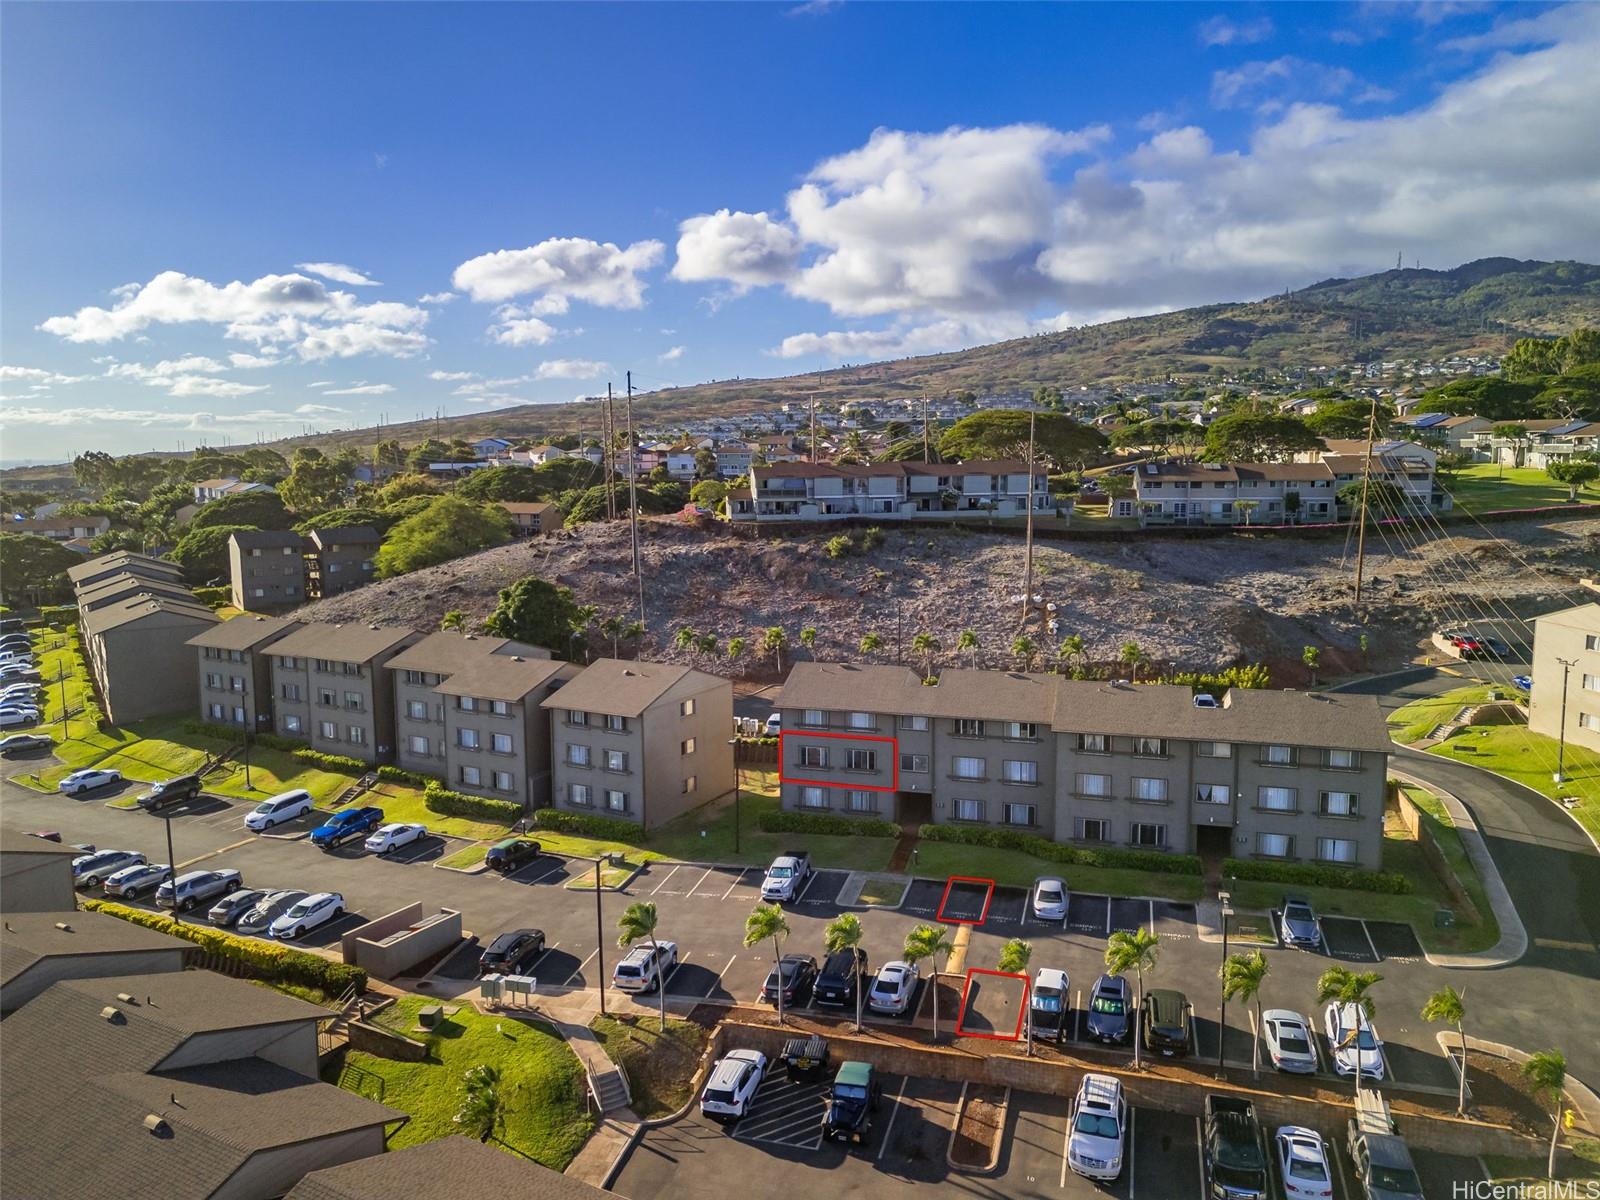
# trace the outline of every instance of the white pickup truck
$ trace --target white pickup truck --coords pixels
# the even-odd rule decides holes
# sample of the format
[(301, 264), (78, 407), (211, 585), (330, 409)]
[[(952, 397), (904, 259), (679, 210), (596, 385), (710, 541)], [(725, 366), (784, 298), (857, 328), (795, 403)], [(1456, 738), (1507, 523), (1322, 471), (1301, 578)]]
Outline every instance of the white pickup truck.
[(803, 850), (787, 851), (775, 859), (766, 871), (761, 890), (762, 900), (776, 903), (791, 902), (797, 899), (811, 873), (811, 867), (808, 852)]

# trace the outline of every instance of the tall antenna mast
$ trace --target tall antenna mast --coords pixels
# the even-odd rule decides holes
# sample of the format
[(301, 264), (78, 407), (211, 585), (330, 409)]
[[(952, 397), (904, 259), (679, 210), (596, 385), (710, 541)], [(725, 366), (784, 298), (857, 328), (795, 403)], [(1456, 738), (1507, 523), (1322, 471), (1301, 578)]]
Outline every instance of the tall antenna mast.
[(638, 593), (639, 619), (641, 626), (645, 625), (646, 615), (642, 573), (638, 519), (637, 486), (637, 475), (638, 459), (635, 451), (635, 436), (631, 401), (633, 390), (630, 369), (626, 374), (626, 415), (628, 427), (629, 459), (629, 494), (633, 567)]
[(810, 461), (814, 465), (817, 461), (816, 405), (816, 399), (814, 391), (810, 396), (810, 435), (809, 439)]
[(922, 415), (924, 464), (931, 463), (930, 448), (930, 440), (928, 410), (928, 398), (925, 391), (922, 397)]
[[(606, 470), (605, 482), (608, 520), (614, 520), (616, 516), (616, 497), (614, 487), (614, 478), (616, 471), (616, 441), (613, 405), (612, 386), (608, 381), (605, 403), (605, 427), (606, 431), (603, 464)], [(630, 465), (632, 460), (630, 450)]]
[(1036, 412), (1030, 408), (1030, 427), (1027, 458), (1028, 481), (1025, 550), (1025, 570), (1021, 622), (1025, 626), (1032, 601), (1033, 573), (1033, 531), (1035, 471), (1034, 466)]
[(1368, 509), (1371, 469), (1377, 414), (1377, 398), (1374, 392), (1370, 411), (1363, 472), (1361, 496), (1359, 509), (1358, 546), (1354, 602), (1359, 611), (1362, 598), (1364, 563), (1364, 548)]

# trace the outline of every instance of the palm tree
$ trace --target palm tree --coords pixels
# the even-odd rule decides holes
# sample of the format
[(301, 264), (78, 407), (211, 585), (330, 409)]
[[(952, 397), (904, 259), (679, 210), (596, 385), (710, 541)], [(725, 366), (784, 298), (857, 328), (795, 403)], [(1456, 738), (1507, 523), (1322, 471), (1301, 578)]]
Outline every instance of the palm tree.
[(1553, 1180), (1557, 1145), (1562, 1124), (1566, 1064), (1564, 1056), (1560, 1051), (1553, 1049), (1532, 1054), (1522, 1066), (1523, 1075), (1533, 1087), (1536, 1094), (1548, 1097), (1554, 1107), (1553, 1128), (1547, 1164), (1547, 1177)]
[(1448, 986), (1432, 994), (1421, 1009), (1420, 1016), (1424, 1021), (1451, 1024), (1456, 1030), (1460, 1047), (1458, 1115), (1466, 1116), (1467, 1076), (1467, 1048), (1464, 1032), (1465, 1009), (1463, 995), (1452, 986)]
[(747, 645), (746, 639), (740, 636), (735, 636), (728, 641), (726, 648), (726, 656), (730, 663), (735, 662), (742, 656)]
[(674, 638), (674, 647), (680, 650), (693, 652), (698, 649), (699, 636), (691, 627), (682, 627), (677, 632)]
[(1085, 642), (1080, 634), (1072, 634), (1062, 640), (1058, 648), (1058, 654), (1061, 659), (1073, 664), (1078, 663), (1085, 654)]
[(941, 648), (939, 641), (930, 633), (926, 631), (920, 631), (912, 638), (911, 647), (913, 652), (922, 656), (924, 664), (924, 679), (931, 679), (933, 675), (933, 657)]
[(453, 1120), (463, 1127), (463, 1131), (485, 1143), (503, 1129), (505, 1116), (504, 1107), (499, 1088), (500, 1076), (496, 1068), (487, 1064), (474, 1067), (465, 1072), (463, 1078), (465, 1093), (461, 1106)]
[(776, 990), (778, 1023), (784, 1024), (783, 989), (781, 966), (782, 958), (782, 944), (790, 932), (784, 913), (777, 905), (758, 903), (748, 916), (745, 925), (744, 945), (748, 950), (769, 939), (772, 943), (774, 952), (774, 967), (777, 984)]
[(1026, 635), (1020, 635), (1011, 642), (1010, 652), (1019, 660), (1022, 670), (1026, 671), (1037, 652), (1037, 646), (1033, 639)]
[(1139, 666), (1147, 661), (1147, 657), (1141, 646), (1135, 641), (1131, 640), (1123, 644), (1119, 651), (1118, 662), (1131, 668), (1131, 681), (1136, 683)]
[[(626, 949), (642, 939), (648, 942), (654, 955), (659, 953), (655, 934), (658, 924), (658, 914), (656, 904), (648, 901), (636, 901), (628, 906), (618, 919), (618, 946)], [(661, 1030), (666, 1030), (665, 973), (658, 975), (657, 987), (660, 1009)]]
[(861, 639), (858, 646), (858, 650), (861, 655), (866, 656), (882, 649), (883, 643), (881, 636), (874, 632), (868, 632)]
[(1317, 1003), (1335, 1002), (1342, 1008), (1346, 1005), (1354, 1005), (1356, 1009), (1356, 1025), (1353, 1036), (1357, 1044), (1357, 1068), (1355, 1074), (1355, 1090), (1359, 1098), (1361, 1077), (1359, 1047), (1363, 1018), (1370, 1022), (1377, 1008), (1369, 992), (1384, 977), (1376, 972), (1356, 972), (1344, 967), (1333, 967), (1322, 973), (1317, 982)]
[[(1256, 1010), (1256, 1029), (1262, 1029), (1260, 990), (1269, 969), (1268, 962), (1260, 949), (1244, 954), (1233, 954), (1226, 959), (1219, 970), (1219, 976), (1222, 982), (1222, 996), (1224, 1001), (1238, 998), (1247, 1003), (1254, 1002)], [(1259, 1077), (1259, 1059), (1260, 1037), (1253, 1038), (1253, 1051), (1252, 1072)]]
[(979, 638), (973, 630), (962, 630), (958, 636), (957, 649), (969, 652), (972, 669), (976, 669), (977, 663), (977, 652), (979, 648)]
[(613, 659), (620, 658), (619, 642), (623, 625), (623, 617), (613, 614), (602, 619), (598, 625), (603, 636), (610, 637), (613, 647)]
[[(853, 913), (844, 913), (835, 918), (824, 928), (824, 946), (829, 955), (843, 950), (858, 950), (863, 938), (863, 931), (859, 917)], [(862, 1031), (862, 1010), (864, 986), (858, 969), (855, 984), (856, 1013), (855, 1028), (858, 1033)]]
[(643, 622), (636, 619), (627, 622), (621, 627), (620, 635), (623, 640), (628, 640), (634, 643), (635, 659), (639, 654), (639, 643), (645, 634), (646, 628)]
[(1142, 1019), (1143, 997), (1143, 974), (1155, 970), (1160, 936), (1150, 929), (1142, 927), (1134, 931), (1118, 931), (1111, 934), (1103, 957), (1108, 974), (1119, 975), (1131, 969), (1136, 975), (1137, 1012), (1141, 1015), (1134, 1023), (1135, 1029), (1134, 1043), (1136, 1068), (1141, 1065), (1139, 1019)]
[(773, 626), (765, 629), (762, 639), (762, 649), (774, 654), (777, 673), (782, 675), (782, 656), (784, 651), (788, 646), (788, 638), (781, 626)]
[(466, 613), (461, 610), (450, 610), (445, 613), (441, 619), (440, 626), (441, 631), (466, 629)]
[[(1020, 938), (1012, 938), (1007, 941), (1002, 948), (997, 964), (998, 971), (1026, 976), (1031, 959), (1031, 944)], [(1030, 1057), (1033, 1053), (1031, 999), (1026, 999), (1027, 1008), (1025, 1013), (1026, 1043), (1025, 1053)]]
[(903, 960), (913, 965), (925, 957), (932, 961), (930, 984), (933, 994), (933, 1040), (938, 1043), (938, 989), (939, 959), (947, 956), (955, 949), (945, 926), (923, 924), (915, 927), (907, 934), (903, 947)]
[(807, 626), (802, 629), (799, 635), (799, 640), (803, 647), (814, 657), (814, 649), (818, 634), (815, 627)]
[(1320, 663), (1320, 648), (1313, 646), (1304, 646), (1302, 653), (1302, 661), (1311, 673), (1311, 685), (1314, 689), (1317, 685), (1317, 674)]

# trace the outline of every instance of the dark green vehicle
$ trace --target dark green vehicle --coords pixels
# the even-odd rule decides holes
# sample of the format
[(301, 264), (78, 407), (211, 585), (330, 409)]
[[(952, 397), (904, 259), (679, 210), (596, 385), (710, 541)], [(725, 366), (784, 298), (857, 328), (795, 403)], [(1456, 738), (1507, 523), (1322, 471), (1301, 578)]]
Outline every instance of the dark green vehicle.
[(870, 1064), (857, 1061), (847, 1061), (841, 1065), (832, 1083), (822, 1124), (824, 1138), (833, 1141), (842, 1141), (865, 1145), (871, 1128), (871, 1114), (877, 1110), (880, 1098), (880, 1088)]

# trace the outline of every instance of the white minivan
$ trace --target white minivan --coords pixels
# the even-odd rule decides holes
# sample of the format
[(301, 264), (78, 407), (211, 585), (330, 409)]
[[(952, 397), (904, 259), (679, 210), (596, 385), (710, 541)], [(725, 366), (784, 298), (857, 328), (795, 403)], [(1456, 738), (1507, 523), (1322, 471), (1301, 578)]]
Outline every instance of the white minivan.
[(253, 831), (262, 831), (310, 812), (313, 806), (313, 799), (310, 793), (302, 789), (296, 789), (273, 796), (262, 802), (245, 817), (245, 826)]
[(672, 941), (657, 941), (654, 947), (648, 944), (634, 946), (614, 968), (612, 984), (616, 989), (627, 992), (655, 992), (678, 961), (678, 947)]

